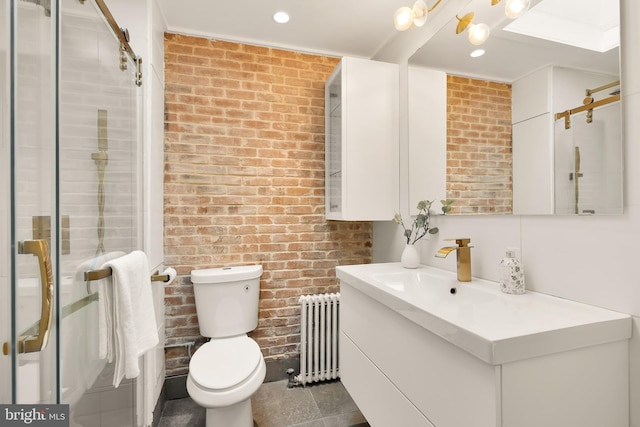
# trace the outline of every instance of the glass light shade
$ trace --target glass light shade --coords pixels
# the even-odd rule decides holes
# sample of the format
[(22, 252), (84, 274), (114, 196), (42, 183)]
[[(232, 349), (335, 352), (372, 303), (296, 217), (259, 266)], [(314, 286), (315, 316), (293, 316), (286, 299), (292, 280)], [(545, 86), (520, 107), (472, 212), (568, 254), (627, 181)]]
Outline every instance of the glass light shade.
[(401, 7), (395, 12), (394, 17), (394, 24), (395, 28), (399, 31), (404, 31), (410, 28), (413, 22), (414, 14), (413, 10), (409, 7)]
[(487, 24), (480, 23), (482, 24), (470, 24), (467, 30), (468, 34), (468, 39), (471, 44), (476, 45), (480, 45), (484, 43), (488, 38), (490, 33), (490, 29)]
[(505, 7), (505, 13), (508, 18), (514, 19), (520, 16), (526, 12), (529, 8), (530, 4), (530, 0), (507, 0)]
[(416, 27), (420, 27), (424, 26), (427, 20), (428, 14), (428, 8), (426, 3), (422, 0), (417, 0), (413, 6), (413, 23)]

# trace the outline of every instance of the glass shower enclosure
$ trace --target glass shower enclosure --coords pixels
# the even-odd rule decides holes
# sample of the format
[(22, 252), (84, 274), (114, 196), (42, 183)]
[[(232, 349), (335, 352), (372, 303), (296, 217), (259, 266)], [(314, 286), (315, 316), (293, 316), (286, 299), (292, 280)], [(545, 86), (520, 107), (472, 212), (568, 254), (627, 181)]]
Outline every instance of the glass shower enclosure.
[(111, 385), (113, 367), (98, 357), (98, 281), (86, 281), (85, 272), (99, 268), (106, 261), (140, 247), (141, 237), (140, 218), (141, 113), (140, 62), (128, 44), (127, 35), (117, 27), (102, 0), (0, 0), (0, 345), (0, 404), (69, 404), (71, 426), (135, 426), (135, 385), (131, 379), (116, 389)]
[(623, 152), (621, 119), (622, 115), (620, 101), (616, 100), (593, 110), (587, 110), (573, 114), (568, 126), (564, 120), (556, 120), (554, 132), (555, 184), (555, 213), (587, 215), (600, 214), (620, 214), (623, 210), (623, 171), (622, 166)]

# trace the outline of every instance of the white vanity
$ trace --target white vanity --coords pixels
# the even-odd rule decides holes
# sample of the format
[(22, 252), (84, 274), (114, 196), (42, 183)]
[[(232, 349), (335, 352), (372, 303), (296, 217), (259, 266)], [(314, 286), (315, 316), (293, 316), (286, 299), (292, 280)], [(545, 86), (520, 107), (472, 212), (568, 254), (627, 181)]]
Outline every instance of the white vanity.
[(518, 295), (501, 294), (497, 283), (476, 279), (468, 283), (457, 282), (455, 273), (424, 266), (414, 270), (403, 269), (399, 263), (337, 266), (337, 276), (341, 280), (340, 325), (340, 370), (342, 382), (372, 427), (629, 427), (628, 341), (631, 336), (631, 318), (627, 315), (534, 292)]

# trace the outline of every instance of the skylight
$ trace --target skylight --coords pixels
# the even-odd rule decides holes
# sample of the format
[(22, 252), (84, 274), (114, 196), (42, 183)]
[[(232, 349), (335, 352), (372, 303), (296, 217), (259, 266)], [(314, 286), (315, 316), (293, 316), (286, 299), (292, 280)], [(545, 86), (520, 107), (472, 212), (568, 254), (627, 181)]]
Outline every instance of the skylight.
[(543, 0), (524, 15), (507, 25), (503, 30), (599, 52), (605, 52), (618, 46), (620, 42), (619, 13), (619, 0)]

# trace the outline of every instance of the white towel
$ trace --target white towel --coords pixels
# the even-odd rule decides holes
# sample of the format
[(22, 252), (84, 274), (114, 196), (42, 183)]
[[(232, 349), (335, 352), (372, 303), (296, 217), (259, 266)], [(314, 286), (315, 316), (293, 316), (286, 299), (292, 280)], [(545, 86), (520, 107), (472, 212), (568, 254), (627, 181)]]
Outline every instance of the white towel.
[(100, 339), (99, 356), (115, 363), (113, 385), (117, 388), (123, 378), (136, 378), (140, 372), (138, 361), (139, 357), (157, 345), (159, 341), (152, 298), (151, 283), (147, 258), (145, 253), (141, 251), (134, 251), (129, 254), (103, 264), (102, 268), (110, 267), (113, 275), (99, 287), (99, 333)]
[[(98, 303), (91, 303), (83, 308), (61, 319), (60, 338), (61, 342), (60, 346), (61, 352), (60, 362), (62, 366), (61, 373), (61, 387), (65, 403), (75, 404), (94, 383), (106, 365), (106, 361), (98, 357), (99, 339), (97, 332), (98, 328)], [(88, 297), (88, 290), (92, 285), (96, 292), (98, 287), (98, 281), (85, 282), (84, 273), (91, 270), (95, 270), (110, 260), (124, 256), (125, 252), (115, 251), (98, 255), (82, 262), (77, 266), (73, 275), (69, 293), (62, 292), (61, 303), (65, 307)], [(66, 269), (72, 267), (67, 265)], [(104, 282), (106, 278), (99, 281)]]

